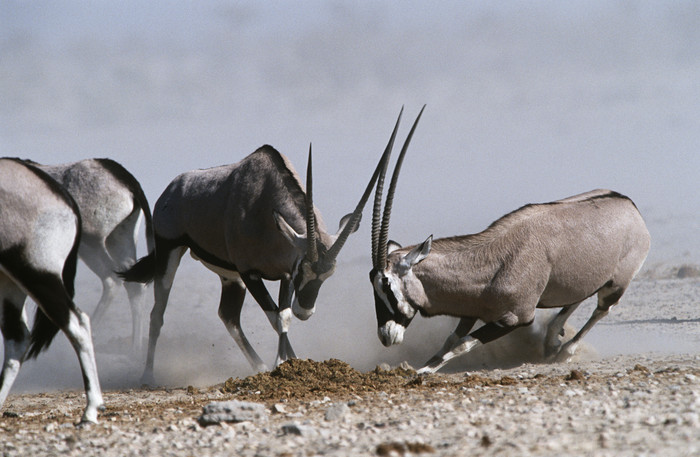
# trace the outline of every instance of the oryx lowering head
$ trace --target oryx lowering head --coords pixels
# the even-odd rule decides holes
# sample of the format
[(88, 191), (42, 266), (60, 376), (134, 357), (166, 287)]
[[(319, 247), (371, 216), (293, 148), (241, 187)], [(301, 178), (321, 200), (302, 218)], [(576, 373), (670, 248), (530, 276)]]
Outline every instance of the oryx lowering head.
[(293, 314), (303, 321), (307, 319), (315, 312), (315, 302), (320, 288), (324, 281), (334, 273), (338, 254), (350, 235), (358, 229), (364, 207), (374, 185), (387, 157), (383, 156), (376, 168), (372, 177), (354, 211), (341, 219), (338, 231), (335, 235), (330, 235), (318, 229), (316, 215), (313, 200), (312, 152), (310, 145), (307, 168), (305, 201), (306, 211), (306, 234), (300, 234), (278, 213), (273, 214), (281, 232), (298, 250), (300, 255), (296, 260), (292, 272), (292, 279), (295, 295), (292, 307)]
[(306, 214), (306, 234), (299, 234), (278, 212), (274, 213), (275, 220), (281, 232), (297, 249), (299, 253), (292, 270), (292, 282), (294, 286), (294, 301), (292, 305), (292, 310), (299, 319), (306, 320), (314, 313), (318, 292), (323, 282), (334, 273), (336, 261), (338, 254), (350, 235), (358, 229), (362, 215), (362, 211), (376, 179), (376, 171), (355, 210), (341, 219), (338, 231), (335, 235), (330, 235), (317, 228), (316, 215), (313, 200), (313, 182), (311, 146), (309, 146), (309, 157), (306, 170), (306, 194), (305, 198)]
[(380, 175), (377, 181), (372, 222), (372, 253), (373, 267), (369, 275), (374, 291), (379, 338), (385, 346), (402, 343), (404, 331), (420, 308), (417, 302), (412, 299), (412, 294), (405, 287), (411, 283), (404, 280), (412, 275), (411, 267), (426, 257), (430, 249), (431, 238), (401, 257), (388, 262), (388, 255), (401, 246), (388, 240), (388, 232), (392, 203), (398, 177), (406, 151), (425, 107), (425, 105), (418, 115), (406, 139), (396, 163), (387, 195), (383, 215), (380, 220), (384, 179), (388, 162), (388, 157), (391, 152), (400, 120), (400, 114), (385, 151)]

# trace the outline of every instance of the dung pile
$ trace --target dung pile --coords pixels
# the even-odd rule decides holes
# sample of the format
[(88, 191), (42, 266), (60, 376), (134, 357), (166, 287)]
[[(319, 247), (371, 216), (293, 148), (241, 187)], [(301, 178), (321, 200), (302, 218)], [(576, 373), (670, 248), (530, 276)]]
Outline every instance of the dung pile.
[(359, 372), (345, 362), (335, 359), (320, 362), (302, 359), (291, 359), (269, 372), (265, 372), (244, 378), (229, 378), (224, 384), (223, 390), (243, 399), (270, 400), (284, 399), (302, 400), (315, 399), (325, 396), (340, 396), (347, 397), (357, 394), (378, 391), (390, 391), (407, 386), (416, 375), (415, 371), (401, 368), (385, 370), (379, 368), (366, 373)]
[[(264, 372), (244, 378), (229, 378), (224, 384), (222, 390), (226, 393), (233, 394), (237, 399), (257, 401), (286, 400), (308, 401), (321, 399), (326, 396), (336, 398), (347, 398), (365, 393), (380, 392), (394, 393), (408, 389), (417, 390), (430, 390), (436, 388), (458, 390), (466, 388), (504, 386), (526, 383), (529, 380), (519, 380), (506, 376), (494, 379), (478, 375), (469, 374), (453, 376), (446, 376), (441, 374), (419, 375), (413, 370), (399, 367), (389, 370), (378, 367), (366, 373), (359, 372), (345, 362), (335, 359), (319, 362), (303, 359), (291, 359), (269, 372)], [(560, 377), (552, 382), (561, 382)], [(537, 382), (544, 382), (539, 378)]]

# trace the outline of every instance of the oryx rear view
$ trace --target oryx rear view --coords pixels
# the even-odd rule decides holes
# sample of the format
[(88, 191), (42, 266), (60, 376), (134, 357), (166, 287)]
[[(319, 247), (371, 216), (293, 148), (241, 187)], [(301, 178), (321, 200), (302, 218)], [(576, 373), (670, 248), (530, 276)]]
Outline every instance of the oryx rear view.
[[(66, 190), (48, 175), (32, 165), (17, 159), (0, 159), (0, 324), (4, 345), (4, 362), (0, 379), (0, 404), (1, 408), (24, 361), (32, 358), (48, 347), (59, 330), (65, 333), (78, 356), (85, 386), (88, 403), (81, 422), (96, 422), (98, 409), (103, 407), (88, 316), (79, 310), (73, 302), (74, 284), (80, 235), (80, 217), (77, 206)], [(38, 306), (32, 331), (28, 328), (24, 309), (26, 297), (31, 296)]]
[(93, 312), (91, 320), (94, 326), (98, 326), (116, 295), (118, 288), (123, 284), (128, 295), (132, 318), (132, 348), (140, 351), (144, 337), (143, 306), (144, 285), (135, 283), (124, 283), (115, 273), (135, 264), (139, 222), (143, 213), (146, 224), (146, 238), (149, 250), (153, 250), (153, 236), (149, 204), (139, 183), (122, 165), (110, 159), (87, 159), (78, 162), (55, 165), (35, 164), (61, 184), (75, 200), (81, 214), (82, 232), (79, 256), (85, 263), (101, 280), (103, 289), (101, 297)]
[[(374, 290), (379, 339), (386, 346), (402, 343), (406, 329), (417, 312), (424, 316), (447, 315), (460, 318), (457, 328), (420, 372), (435, 372), (454, 357), (507, 334), (516, 328), (533, 323), (536, 308), (563, 308), (549, 324), (544, 343), (546, 356), (566, 360), (574, 353), (578, 342), (618, 301), (644, 262), (650, 246), (650, 236), (638, 209), (628, 197), (609, 190), (596, 190), (549, 203), (527, 205), (500, 218), (481, 233), (433, 240), (430, 236), (422, 244), (404, 247), (388, 240), (389, 219), (397, 178), (413, 129), (398, 159), (387, 195), (386, 207), (381, 218), (384, 169), (378, 180), (372, 225), (372, 250), (373, 266), (370, 277)], [(596, 294), (599, 302), (592, 316), (571, 340), (563, 344), (559, 338), (566, 320), (583, 300)], [(485, 324), (471, 332), (478, 319)]]
[[(266, 370), (265, 365), (249, 343), (240, 326), (240, 314), (247, 289), (265, 312), (279, 339), (276, 364), (295, 356), (287, 336), (292, 313), (304, 321), (313, 314), (317, 295), (322, 282), (334, 273), (338, 253), (351, 233), (357, 230), (363, 208), (373, 189), (381, 164), (377, 166), (354, 212), (344, 217), (336, 234), (329, 234), (313, 204), (312, 189), (312, 157), (309, 149), (306, 191), (288, 159), (267, 144), (235, 164), (184, 173), (173, 180), (155, 204), (153, 215), (155, 238), (155, 250), (124, 274), (125, 279), (144, 282), (154, 279), (155, 302), (151, 315), (148, 350), (144, 381), (153, 383), (153, 366), (156, 343), (163, 323), (163, 317), (176, 270), (183, 255), (189, 248), (192, 256), (220, 276), (222, 288), (218, 315), (255, 370)], [(262, 280), (280, 280), (278, 305), (270, 296)]]

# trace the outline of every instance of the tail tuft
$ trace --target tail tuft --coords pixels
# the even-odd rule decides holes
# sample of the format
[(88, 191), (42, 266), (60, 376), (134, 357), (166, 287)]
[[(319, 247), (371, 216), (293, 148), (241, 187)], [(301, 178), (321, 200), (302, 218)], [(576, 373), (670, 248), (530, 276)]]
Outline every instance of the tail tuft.
[(125, 271), (117, 272), (117, 275), (124, 280), (128, 282), (137, 282), (145, 284), (152, 282), (154, 280), (155, 274), (156, 264), (155, 251), (152, 252), (138, 260), (131, 268)]
[(48, 348), (54, 338), (59, 331), (59, 327), (52, 322), (42, 311), (38, 309), (36, 315), (30, 336), (30, 343), (25, 360), (29, 360), (38, 356), (40, 352)]

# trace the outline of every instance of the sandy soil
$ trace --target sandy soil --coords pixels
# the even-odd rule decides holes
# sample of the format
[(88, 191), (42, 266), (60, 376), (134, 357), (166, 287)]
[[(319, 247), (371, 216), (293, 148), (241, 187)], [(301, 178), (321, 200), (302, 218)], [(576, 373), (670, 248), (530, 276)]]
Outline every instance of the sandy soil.
[[(43, 394), (24, 394), (11, 397), (0, 420), (1, 449), (4, 456), (35, 455), (241, 455), (296, 456), (321, 455), (577, 455), (647, 455), (688, 456), (700, 453), (700, 355), (620, 356), (602, 360), (552, 365), (526, 364), (513, 369), (419, 376), (407, 369), (356, 371), (342, 361), (332, 360), (320, 363), (298, 359), (275, 370), (245, 378), (233, 378), (209, 388), (139, 389), (106, 392), (107, 408), (98, 424), (80, 430), (74, 426), (84, 405), (82, 392), (58, 392)], [(207, 403), (235, 399), (262, 402), (270, 414), (265, 420), (202, 427), (197, 420)]]
[[(620, 305), (589, 334), (576, 362), (557, 364), (541, 364), (541, 325), (533, 326), (449, 364), (445, 373), (420, 378), (408, 368), (373, 368), (385, 360), (396, 367), (401, 359), (417, 366), (437, 349), (454, 323), (448, 321), (424, 320), (411, 329), (403, 346), (385, 349), (375, 340), (371, 311), (339, 327), (328, 324), (339, 315), (321, 312), (313, 323), (296, 323), (291, 337), (298, 354), (324, 361), (298, 360), (253, 376), (215, 315), (216, 289), (181, 286), (166, 320), (156, 359), (156, 380), (165, 387), (150, 389), (138, 387), (142, 361), (129, 350), (129, 316), (126, 307), (111, 309), (107, 322), (94, 330), (98, 361), (107, 407), (96, 426), (75, 428), (85, 404), (75, 356), (60, 336), (48, 352), (24, 367), (0, 417), (0, 450), (3, 456), (38, 455), (231, 455), (256, 456), (361, 455), (604, 455), (648, 455), (683, 456), (700, 455), (700, 322), (697, 305), (700, 278), (684, 269), (662, 267), (647, 270), (635, 281)], [(202, 427), (198, 420), (206, 403), (230, 400), (252, 401), (264, 405), (267, 419)], [(248, 306), (246, 328), (265, 359), (273, 359), (275, 345), (268, 325), (253, 306)], [(590, 305), (570, 319), (577, 328), (589, 317)], [(343, 290), (331, 290), (342, 298)]]

